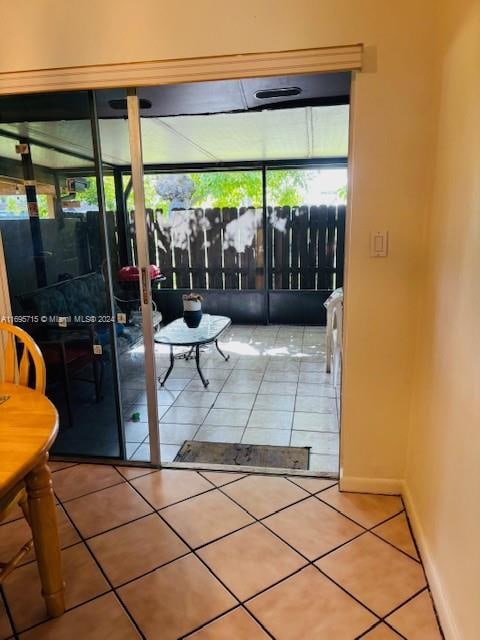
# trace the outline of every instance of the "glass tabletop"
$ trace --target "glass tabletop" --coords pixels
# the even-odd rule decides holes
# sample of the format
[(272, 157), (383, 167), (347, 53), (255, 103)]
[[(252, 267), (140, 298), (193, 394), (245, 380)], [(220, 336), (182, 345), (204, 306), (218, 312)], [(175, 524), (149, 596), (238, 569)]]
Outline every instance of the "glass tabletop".
[(181, 317), (163, 328), (155, 334), (154, 341), (158, 343), (178, 346), (183, 345), (190, 345), (203, 344), (214, 341), (231, 323), (230, 318), (223, 316), (219, 316), (204, 314), (198, 327), (196, 328), (189, 328)]

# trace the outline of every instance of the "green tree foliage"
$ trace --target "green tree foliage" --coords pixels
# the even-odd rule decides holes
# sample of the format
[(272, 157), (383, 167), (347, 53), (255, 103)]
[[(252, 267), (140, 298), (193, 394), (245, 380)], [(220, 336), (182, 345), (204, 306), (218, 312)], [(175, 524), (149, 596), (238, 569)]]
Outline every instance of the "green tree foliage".
[[(219, 207), (262, 206), (262, 179), (260, 170), (250, 171), (214, 171), (188, 174), (195, 186), (191, 203), (192, 207)], [(270, 169), (267, 173), (267, 201), (272, 206), (298, 206), (304, 202), (311, 182), (314, 178), (315, 172), (311, 170), (279, 169)], [(156, 181), (161, 178), (161, 174), (147, 174), (144, 179), (145, 203), (148, 208), (161, 209), (166, 213), (169, 209), (170, 203), (159, 196), (155, 188)], [(88, 178), (87, 190), (77, 194), (77, 198), (86, 203), (96, 206), (98, 203), (95, 178)], [(112, 176), (105, 176), (104, 181), (105, 198), (107, 210), (112, 211), (116, 208), (114, 183)], [(133, 192), (131, 190), (127, 200), (128, 209), (134, 209)], [(340, 199), (346, 199), (346, 187), (338, 190)], [(124, 190), (130, 181), (130, 176), (124, 176)]]

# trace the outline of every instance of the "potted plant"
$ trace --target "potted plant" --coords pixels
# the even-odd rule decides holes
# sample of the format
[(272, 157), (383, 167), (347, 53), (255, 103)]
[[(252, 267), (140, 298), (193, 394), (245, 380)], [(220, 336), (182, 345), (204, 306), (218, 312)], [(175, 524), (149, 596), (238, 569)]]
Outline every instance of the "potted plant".
[(190, 293), (182, 295), (183, 305), (183, 313), (184, 321), (189, 328), (197, 328), (201, 322), (202, 314), (202, 308), (201, 304), (203, 299), (201, 295), (194, 293)]

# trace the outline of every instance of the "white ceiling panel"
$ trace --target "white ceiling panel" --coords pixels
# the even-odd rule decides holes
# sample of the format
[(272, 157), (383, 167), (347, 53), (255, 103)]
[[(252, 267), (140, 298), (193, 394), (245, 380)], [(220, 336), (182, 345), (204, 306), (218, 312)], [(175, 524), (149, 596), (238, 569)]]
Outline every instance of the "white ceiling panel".
[(348, 150), (349, 105), (340, 105), (338, 106), (318, 107), (312, 108), (313, 155), (315, 157), (325, 157), (348, 156)]
[(195, 144), (204, 149), (217, 161), (254, 160), (292, 158), (300, 158), (307, 157), (308, 149), (308, 140), (305, 113), (304, 109), (288, 110), (288, 115), (282, 110), (231, 114), (217, 114), (202, 118), (191, 116), (162, 119), (183, 136), (195, 142)]
[[(348, 152), (348, 105), (322, 107), (308, 107), (201, 116), (187, 116), (152, 118), (142, 118), (142, 139), (144, 160), (145, 164), (168, 164), (262, 160), (301, 159), (329, 157), (345, 157)], [(86, 156), (93, 156), (90, 122), (86, 120), (26, 123), (3, 125), (4, 130)], [(127, 120), (118, 118), (99, 120), (103, 161), (116, 165), (130, 165), (130, 156)], [(90, 161), (32, 144), (33, 163), (56, 169), (61, 168), (92, 166)], [(15, 153), (15, 140), (0, 137), (0, 156), (19, 159)]]
[[(183, 143), (190, 141), (191, 147), (186, 156), (182, 156), (181, 148), (175, 155), (181, 159), (173, 160), (162, 154), (162, 150), (155, 146), (154, 139), (150, 140), (151, 160), (145, 155), (145, 162), (201, 162), (200, 156), (204, 153), (204, 161), (220, 161), (298, 159), (329, 157), (345, 157), (348, 152), (348, 105), (324, 107), (311, 107), (228, 114), (217, 114), (206, 116), (188, 116), (142, 119), (142, 129), (148, 123), (156, 122), (175, 132)], [(143, 135), (144, 143), (147, 141), (145, 131)]]

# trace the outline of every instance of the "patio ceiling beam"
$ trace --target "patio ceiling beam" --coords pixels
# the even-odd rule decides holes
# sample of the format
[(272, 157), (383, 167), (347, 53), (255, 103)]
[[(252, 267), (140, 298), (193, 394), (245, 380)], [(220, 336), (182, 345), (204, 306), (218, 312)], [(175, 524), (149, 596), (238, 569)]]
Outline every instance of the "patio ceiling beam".
[[(91, 162), (93, 167), (94, 159), (93, 154), (89, 155), (67, 149), (60, 146), (47, 143), (31, 137), (18, 134), (0, 129), (0, 135), (17, 141), (21, 138), (26, 141), (29, 145), (33, 145), (62, 154)], [(104, 165), (105, 164), (111, 167), (115, 166), (110, 163), (102, 160)]]
[[(195, 172), (230, 169), (233, 170), (252, 170), (265, 168), (311, 168), (320, 167), (324, 168), (329, 167), (346, 167), (348, 163), (348, 157), (326, 157), (322, 158), (297, 159), (258, 161), (260, 160), (248, 161), (241, 161), (186, 163), (167, 164), (155, 163), (145, 163), (144, 168), (145, 174), (152, 173), (156, 171), (169, 172)], [(118, 167), (122, 172), (130, 172), (130, 165), (123, 165)]]

